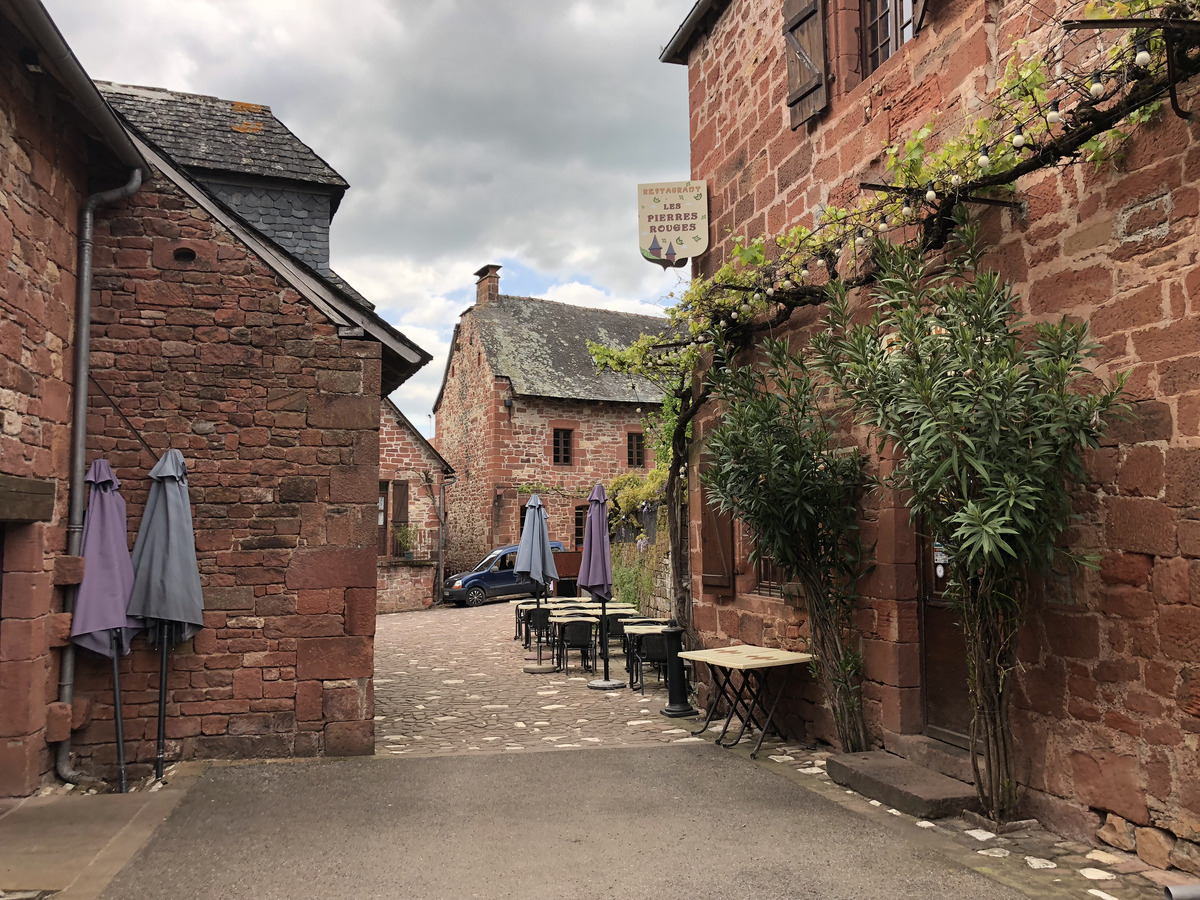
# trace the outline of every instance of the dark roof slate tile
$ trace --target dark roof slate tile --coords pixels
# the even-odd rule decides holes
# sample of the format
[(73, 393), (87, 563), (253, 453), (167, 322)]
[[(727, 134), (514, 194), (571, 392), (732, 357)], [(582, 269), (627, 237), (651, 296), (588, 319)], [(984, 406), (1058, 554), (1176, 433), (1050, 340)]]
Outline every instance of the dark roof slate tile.
[(668, 330), (667, 318), (577, 306), (535, 298), (501, 295), (494, 302), (474, 306), (467, 312), (473, 317), (494, 375), (510, 378), (515, 394), (554, 398), (622, 402), (661, 403), (662, 391), (651, 380), (598, 370), (587, 348), (588, 340), (613, 348), (628, 346), (644, 334), (658, 334)]
[(95, 83), (107, 101), (133, 128), (183, 166), (254, 176), (263, 176), (322, 185), (344, 190), (349, 184), (309, 147), (301, 141), (263, 105), (224, 100), (209, 96), (103, 82)]

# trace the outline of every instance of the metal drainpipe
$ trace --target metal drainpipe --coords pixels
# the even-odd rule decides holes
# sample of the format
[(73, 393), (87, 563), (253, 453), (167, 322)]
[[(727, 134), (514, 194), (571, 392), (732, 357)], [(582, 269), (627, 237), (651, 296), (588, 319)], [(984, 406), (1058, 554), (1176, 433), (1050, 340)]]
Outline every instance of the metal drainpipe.
[(456, 482), (456, 475), (443, 473), (439, 487), (439, 505), (438, 514), (439, 520), (437, 570), (434, 581), (435, 585), (435, 595), (433, 599), (434, 604), (441, 603), (444, 592), (444, 556), (446, 521), (445, 499), (446, 485)]
[[(125, 186), (89, 196), (81, 212), (78, 245), (78, 262), (75, 316), (71, 449), (67, 538), (67, 556), (79, 556), (81, 550), (84, 515), (84, 486), (86, 455), (86, 426), (88, 399), (93, 242), (95, 209), (130, 196), (142, 185), (142, 170), (135, 168)], [(75, 669), (75, 645), (68, 641), (61, 654), (58, 701), (70, 705), (73, 700)], [(58, 744), (55, 763), (58, 776), (67, 783), (78, 784), (85, 776), (70, 766), (71, 736), (68, 730), (68, 736)], [(69, 586), (64, 597), (64, 612), (73, 612), (79, 585)]]

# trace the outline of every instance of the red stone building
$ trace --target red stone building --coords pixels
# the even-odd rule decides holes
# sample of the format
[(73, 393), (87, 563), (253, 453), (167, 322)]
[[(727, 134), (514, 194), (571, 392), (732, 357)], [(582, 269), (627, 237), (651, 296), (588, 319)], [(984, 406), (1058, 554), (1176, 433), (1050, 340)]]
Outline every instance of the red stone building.
[[(1059, 829), (1091, 836), (1106, 814), (1115, 814), (1156, 836), (1184, 838), (1173, 861), (1200, 859), (1200, 454), (1200, 240), (1197, 236), (1200, 141), (1195, 127), (1167, 111), (1154, 126), (1138, 132), (1118, 165), (1049, 168), (1016, 184), (1028, 213), (990, 210), (983, 221), (995, 244), (994, 264), (1015, 283), (1030, 318), (1085, 317), (1103, 346), (1104, 371), (1127, 369), (1136, 418), (1113, 429), (1104, 447), (1088, 455), (1090, 482), (1077, 498), (1083, 519), (1068, 535), (1073, 550), (1101, 555), (1101, 567), (1059, 580), (1035, 608), (1023, 636), (1015, 720), (1028, 810)], [(709, 182), (712, 250), (696, 264), (696, 275), (712, 275), (731, 250), (733, 236), (777, 235), (795, 224), (810, 225), (825, 203), (845, 203), (866, 182), (884, 180), (883, 146), (905, 139), (936, 115), (935, 127), (977, 114), (1020, 37), (1036, 48), (1062, 38), (1061, 19), (1078, 12), (1078, 4), (1045, 0), (944, 0), (910, 3), (882, 0), (700, 0), (661, 57), (689, 68), (691, 177)], [(964, 751), (964, 664), (953, 612), (940, 605), (925, 553), (898, 498), (872, 496), (867, 514), (867, 541), (877, 550), (860, 615), (866, 670), (866, 715), (877, 745), (970, 779)], [(695, 628), (705, 645), (737, 641), (793, 646), (802, 640), (804, 613), (783, 597), (771, 574), (746, 563), (747, 536), (737, 527), (736, 554), (723, 555), (722, 524), (706, 512), (693, 478), (692, 560)], [(803, 710), (814, 733), (832, 741), (834, 733), (809, 685)], [(792, 316), (797, 334), (813, 326), (821, 311), (809, 309)], [(1180, 101), (1186, 109), (1197, 94), (1188, 86)]]
[[(68, 778), (110, 774), (116, 754), (108, 661), (65, 645), (82, 561), (73, 555), (68, 498), (76, 478), (95, 457), (107, 457), (123, 483), (132, 542), (148, 491), (148, 471), (165, 448), (179, 448), (187, 461), (207, 627), (172, 654), (168, 684), (167, 758), (372, 753), (372, 694), (380, 399), (428, 361), (429, 356), (385, 323), (312, 252), (313, 242), (284, 227), (290, 210), (335, 209), (346, 183), (263, 107), (158, 91), (104, 88), (123, 113), (119, 117), (82, 70), (37, 0), (13, 0), (0, 11), (0, 330), (0, 697), (0, 795), (28, 794), (55, 771)], [(158, 676), (154, 653), (140, 639), (122, 665), (127, 757), (136, 764), (152, 759)], [(273, 222), (253, 205), (221, 192), (229, 182), (273, 196)], [(80, 215), (84, 207), (96, 207), (90, 276)], [(76, 288), (91, 312), (77, 334)], [(83, 380), (71, 365), (90, 336)], [(78, 398), (82, 426), (71, 426), (71, 405)], [(92, 195), (125, 184), (124, 193)]]
[(379, 490), (377, 502), (378, 613), (387, 613), (428, 607), (440, 596), (439, 561), (443, 555), (441, 517), (444, 487), (453, 481), (453, 469), (392, 402), (385, 399), (380, 410)]
[(661, 318), (573, 306), (534, 298), (504, 295), (499, 292), (499, 266), (489, 264), (478, 272), (477, 302), (462, 314), (455, 329), (442, 385), (435, 403), (437, 449), (454, 468), (457, 481), (447, 488), (446, 565), (455, 572), (474, 566), (494, 547), (518, 542), (529, 490), (536, 490), (548, 510), (550, 537), (571, 549), (582, 543), (582, 526), (591, 487), (628, 471), (642, 471), (654, 465), (643, 431), (643, 416), (660, 403), (661, 391), (645, 380), (597, 371), (587, 347), (587, 340), (613, 347), (626, 346), (644, 333), (660, 333), (665, 322)]

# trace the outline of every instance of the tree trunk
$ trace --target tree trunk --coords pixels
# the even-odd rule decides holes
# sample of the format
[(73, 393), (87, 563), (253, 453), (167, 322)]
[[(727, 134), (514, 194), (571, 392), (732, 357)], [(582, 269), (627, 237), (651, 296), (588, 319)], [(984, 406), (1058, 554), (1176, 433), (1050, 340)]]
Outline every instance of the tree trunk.
[(842, 750), (847, 753), (859, 752), (867, 748), (867, 734), (862, 714), (861, 679), (848, 657), (844, 643), (844, 634), (832, 605), (829, 587), (818, 577), (808, 574), (800, 574), (807, 596), (812, 642), (819, 664)]

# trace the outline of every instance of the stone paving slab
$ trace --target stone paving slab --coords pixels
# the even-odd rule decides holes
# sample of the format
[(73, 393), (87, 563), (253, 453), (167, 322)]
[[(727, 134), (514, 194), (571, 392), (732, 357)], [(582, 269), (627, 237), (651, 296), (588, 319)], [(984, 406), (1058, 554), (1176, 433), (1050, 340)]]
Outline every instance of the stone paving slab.
[[(697, 726), (693, 719), (671, 719), (658, 714), (667, 703), (666, 687), (651, 675), (643, 694), (624, 688), (608, 691), (591, 690), (586, 685), (600, 675), (580, 670), (577, 654), (572, 654), (570, 671), (536, 676), (524, 673), (526, 650), (513, 637), (513, 610), (507, 603), (473, 608), (441, 608), (379, 616), (375, 641), (376, 753), (381, 756), (432, 756), (462, 753), (511, 752), (700, 742), (688, 733)], [(610, 663), (610, 677), (626, 681), (625, 657), (614, 650)]]

